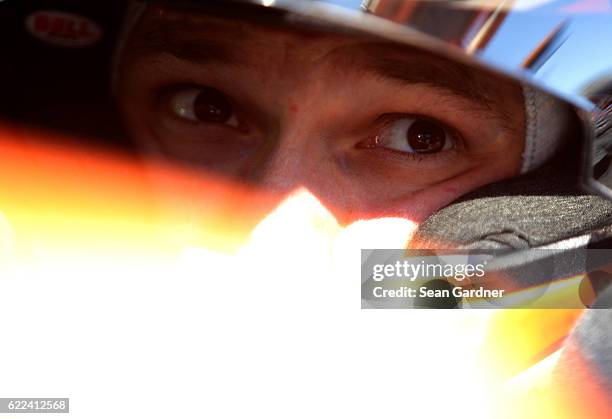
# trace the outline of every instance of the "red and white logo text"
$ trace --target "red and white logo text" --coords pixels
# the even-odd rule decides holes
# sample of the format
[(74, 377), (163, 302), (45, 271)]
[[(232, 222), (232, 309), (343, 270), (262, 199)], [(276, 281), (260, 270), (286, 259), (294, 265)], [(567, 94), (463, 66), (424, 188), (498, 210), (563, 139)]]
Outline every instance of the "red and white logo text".
[(101, 40), (102, 32), (99, 26), (91, 20), (85, 17), (70, 13), (57, 11), (37, 11), (26, 18), (26, 27), (30, 34), (38, 39), (55, 45), (67, 47), (82, 47), (89, 46)]

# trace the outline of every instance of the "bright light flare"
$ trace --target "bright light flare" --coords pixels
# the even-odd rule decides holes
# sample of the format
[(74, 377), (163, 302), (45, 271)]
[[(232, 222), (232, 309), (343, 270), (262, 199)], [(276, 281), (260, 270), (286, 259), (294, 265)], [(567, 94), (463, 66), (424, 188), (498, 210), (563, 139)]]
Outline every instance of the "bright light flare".
[[(496, 311), (360, 310), (360, 248), (404, 246), (417, 226), (407, 219), (364, 220), (342, 229), (328, 210), (306, 190), (297, 191), (281, 204), (239, 186), (153, 163), (143, 166), (112, 154), (56, 147), (33, 142), (31, 134), (12, 129), (0, 140), (0, 267), (0, 317), (5, 338), (0, 357), (0, 395), (71, 397), (71, 415), (78, 417), (313, 417), (451, 417), (496, 418), (505, 380), (530, 367), (535, 355), (565, 335), (578, 313), (563, 311), (532, 312), (532, 318), (516, 318), (523, 311)], [(509, 363), (513, 368), (492, 374), (485, 355), (498, 355), (498, 365)]]

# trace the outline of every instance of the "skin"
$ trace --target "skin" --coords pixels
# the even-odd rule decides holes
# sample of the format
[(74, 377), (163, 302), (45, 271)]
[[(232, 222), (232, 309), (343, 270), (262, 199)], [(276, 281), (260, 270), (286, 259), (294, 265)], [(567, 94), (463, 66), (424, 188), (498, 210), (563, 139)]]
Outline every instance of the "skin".
[[(521, 87), (491, 74), (468, 69), (414, 49), (356, 36), (324, 34), (188, 14), (151, 6), (132, 33), (120, 58), (116, 88), (119, 103), (135, 141), (150, 154), (164, 156), (201, 169), (252, 183), (283, 196), (300, 187), (308, 189), (344, 223), (382, 216), (401, 217), (418, 223), (438, 209), (479, 186), (519, 174), (525, 126)], [(226, 123), (195, 121), (176, 114), (177, 101), (184, 105), (202, 86), (215, 88), (226, 96), (232, 107), (232, 119)], [(425, 155), (405, 149), (405, 133), (414, 121), (426, 120), (445, 130), (445, 149)]]

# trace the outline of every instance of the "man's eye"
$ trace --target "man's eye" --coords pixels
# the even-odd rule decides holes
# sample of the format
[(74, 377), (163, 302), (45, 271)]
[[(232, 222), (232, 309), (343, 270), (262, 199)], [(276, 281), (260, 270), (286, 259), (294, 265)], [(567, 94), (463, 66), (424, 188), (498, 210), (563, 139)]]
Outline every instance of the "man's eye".
[(239, 123), (229, 98), (222, 92), (213, 88), (207, 87), (192, 87), (179, 90), (170, 96), (169, 103), (172, 112), (179, 117), (195, 122), (221, 124), (225, 124), (234, 127), (238, 127)]
[(457, 141), (454, 135), (440, 123), (431, 120), (415, 117), (404, 117), (393, 121), (387, 124), (381, 132), (373, 138), (360, 145), (367, 148), (381, 147), (406, 153), (427, 154), (432, 154), (453, 148)]

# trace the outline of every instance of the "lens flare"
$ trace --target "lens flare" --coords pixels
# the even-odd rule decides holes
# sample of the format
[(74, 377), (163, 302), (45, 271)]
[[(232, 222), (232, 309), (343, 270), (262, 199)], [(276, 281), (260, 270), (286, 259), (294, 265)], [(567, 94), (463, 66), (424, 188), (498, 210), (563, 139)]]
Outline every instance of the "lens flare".
[[(366, 219), (344, 228), (308, 190), (298, 190), (283, 200), (213, 177), (153, 162), (144, 163), (103, 150), (87, 150), (56, 138), (8, 127), (0, 138), (0, 318), (19, 320), (3, 326), (12, 343), (3, 347), (1, 393), (6, 394), (69, 394), (79, 401), (82, 417), (86, 405), (98, 406), (95, 394), (114, 395), (125, 415), (141, 414), (147, 400), (159, 400), (148, 416), (187, 416), (195, 411), (217, 417), (233, 417), (265, 412), (267, 417), (287, 417), (300, 410), (299, 416), (364, 417), (451, 417), (468, 415), (474, 417), (560, 418), (560, 405), (568, 412), (582, 412), (605, 403), (596, 375), (575, 349), (575, 358), (586, 365), (580, 378), (591, 384), (590, 393), (580, 393), (581, 411), (568, 394), (551, 385), (559, 349), (582, 311), (578, 310), (361, 310), (360, 305), (360, 248), (404, 247), (417, 225), (405, 219)], [(95, 408), (101, 418), (112, 414), (108, 407)], [(576, 285), (568, 279), (560, 289)], [(186, 400), (179, 408), (171, 401)]]

